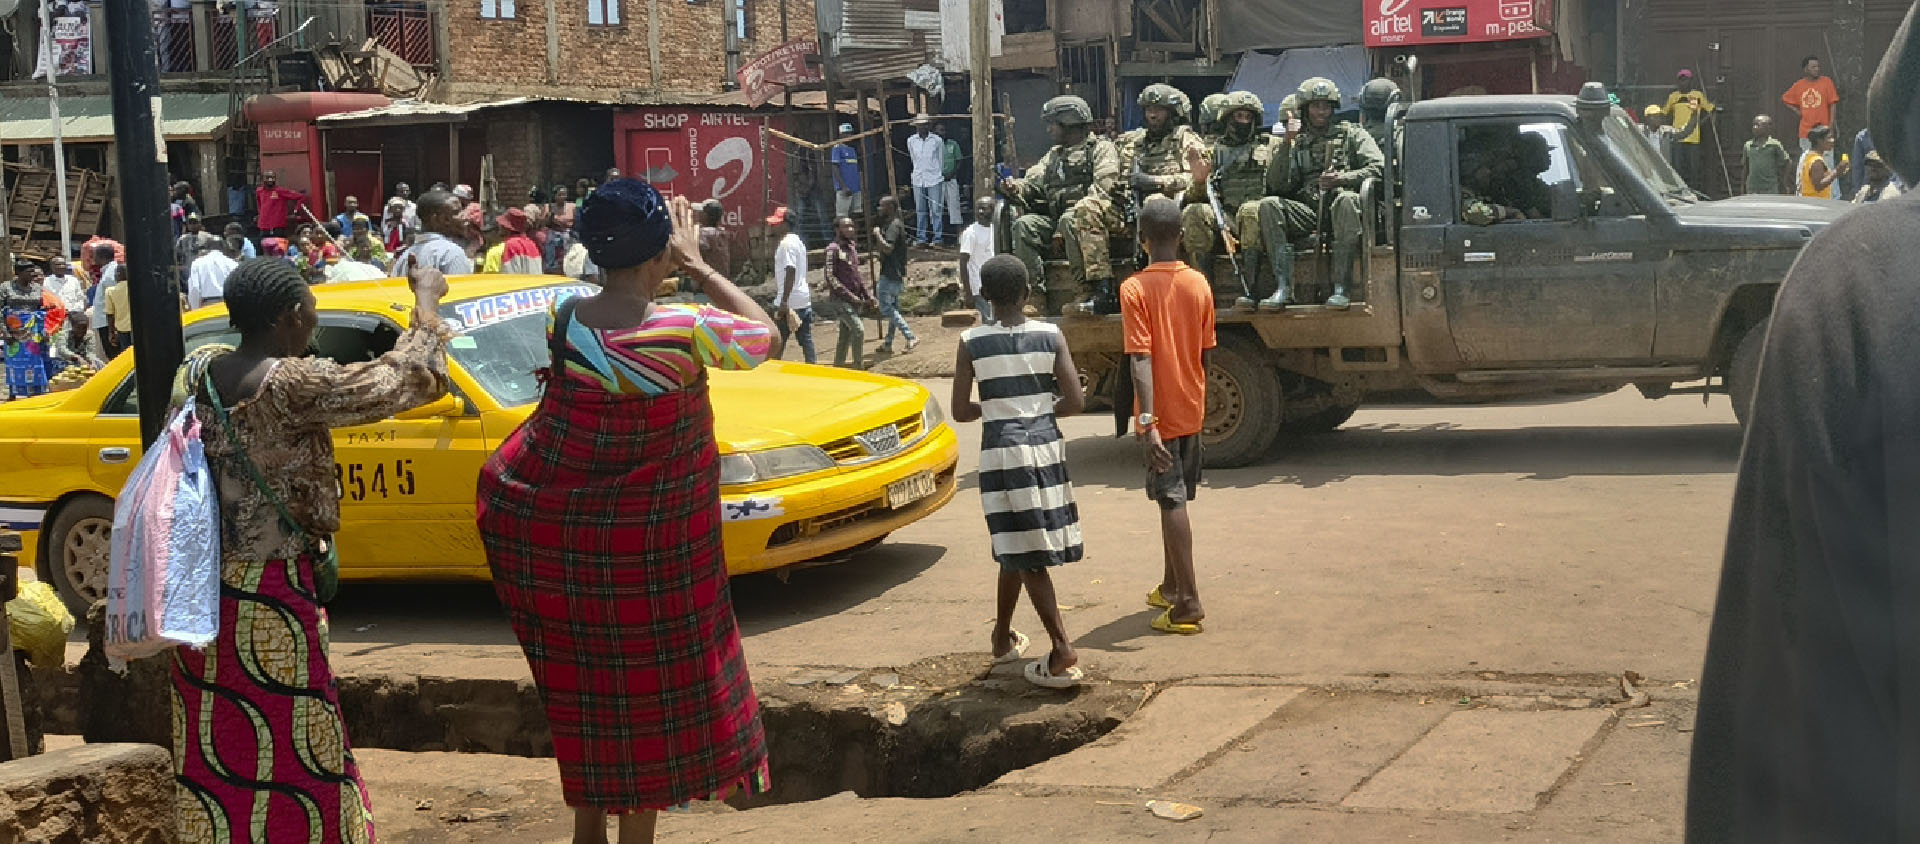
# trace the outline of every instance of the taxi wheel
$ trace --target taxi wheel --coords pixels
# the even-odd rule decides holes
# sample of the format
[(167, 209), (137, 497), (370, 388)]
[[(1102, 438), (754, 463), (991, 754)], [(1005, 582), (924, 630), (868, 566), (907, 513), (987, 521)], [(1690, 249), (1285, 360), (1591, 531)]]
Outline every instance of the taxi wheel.
[(104, 598), (110, 558), (110, 540), (113, 517), (113, 503), (105, 498), (89, 496), (72, 500), (60, 509), (49, 534), (44, 573), (75, 617), (84, 619), (88, 610), (95, 601)]

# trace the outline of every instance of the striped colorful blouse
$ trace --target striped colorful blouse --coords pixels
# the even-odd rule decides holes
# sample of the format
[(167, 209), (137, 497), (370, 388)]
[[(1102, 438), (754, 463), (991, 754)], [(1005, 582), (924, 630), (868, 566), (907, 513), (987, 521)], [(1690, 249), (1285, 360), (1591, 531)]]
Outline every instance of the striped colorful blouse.
[[(595, 329), (572, 319), (568, 325), (565, 376), (590, 383), (608, 392), (656, 396), (697, 383), (705, 367), (738, 370), (752, 369), (767, 359), (772, 341), (769, 327), (708, 305), (658, 303), (641, 325), (617, 329)], [(549, 337), (554, 314), (549, 312)]]

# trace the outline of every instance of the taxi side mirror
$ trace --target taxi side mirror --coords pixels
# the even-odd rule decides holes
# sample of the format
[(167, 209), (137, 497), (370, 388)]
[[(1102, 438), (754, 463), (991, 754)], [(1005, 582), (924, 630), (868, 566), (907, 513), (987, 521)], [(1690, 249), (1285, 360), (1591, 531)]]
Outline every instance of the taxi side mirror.
[(466, 404), (460, 397), (449, 393), (433, 401), (415, 408), (396, 414), (394, 418), (401, 420), (424, 420), (442, 417), (458, 417), (466, 415)]

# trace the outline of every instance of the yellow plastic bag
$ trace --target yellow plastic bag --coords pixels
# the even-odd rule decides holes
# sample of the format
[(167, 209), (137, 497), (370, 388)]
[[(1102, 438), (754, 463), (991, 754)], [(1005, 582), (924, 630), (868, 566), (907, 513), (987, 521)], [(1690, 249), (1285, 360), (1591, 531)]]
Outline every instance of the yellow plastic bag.
[(64, 665), (67, 638), (74, 626), (74, 619), (51, 586), (44, 582), (34, 581), (21, 584), (16, 598), (4, 605), (14, 648), (25, 652), (35, 668), (57, 668)]

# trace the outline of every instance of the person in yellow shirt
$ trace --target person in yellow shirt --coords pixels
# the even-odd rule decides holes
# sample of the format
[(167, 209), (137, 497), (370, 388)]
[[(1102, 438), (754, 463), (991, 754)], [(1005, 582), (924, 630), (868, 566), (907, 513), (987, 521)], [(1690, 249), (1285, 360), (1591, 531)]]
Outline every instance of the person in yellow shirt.
[(1702, 125), (1707, 122), (1708, 115), (1717, 108), (1699, 87), (1693, 71), (1684, 68), (1678, 73), (1675, 91), (1669, 94), (1665, 108), (1669, 124), (1676, 129), (1676, 141), (1673, 147), (1673, 165), (1685, 182), (1697, 189), (1701, 183)]
[(129, 297), (130, 283), (123, 282), (112, 285), (107, 292), (106, 313), (109, 319), (110, 334), (110, 346), (116, 350), (128, 348), (132, 345), (133, 320)]

